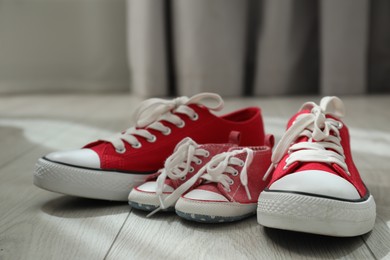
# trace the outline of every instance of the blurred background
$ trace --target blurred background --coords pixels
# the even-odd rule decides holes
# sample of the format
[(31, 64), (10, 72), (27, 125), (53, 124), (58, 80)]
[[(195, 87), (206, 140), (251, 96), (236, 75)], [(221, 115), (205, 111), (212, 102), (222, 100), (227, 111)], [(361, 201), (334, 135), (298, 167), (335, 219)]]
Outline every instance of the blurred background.
[(390, 1), (384, 0), (155, 0), (0, 0), (0, 94), (79, 93), (126, 92), (142, 97), (176, 95), (190, 95), (205, 91), (216, 92), (226, 96), (252, 96), (318, 94), (351, 95), (390, 92)]

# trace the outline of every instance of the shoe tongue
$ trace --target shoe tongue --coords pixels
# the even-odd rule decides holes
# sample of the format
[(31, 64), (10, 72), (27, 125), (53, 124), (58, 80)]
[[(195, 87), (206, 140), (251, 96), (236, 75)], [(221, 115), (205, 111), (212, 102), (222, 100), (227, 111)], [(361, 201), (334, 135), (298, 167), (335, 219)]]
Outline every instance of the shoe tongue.
[[(191, 164), (192, 168), (193, 166), (195, 170), (193, 173), (187, 173), (187, 175), (186, 180), (190, 179), (193, 175), (195, 175), (197, 171), (209, 161), (214, 155), (222, 153), (227, 151), (231, 148), (236, 146), (236, 144), (228, 143), (224, 144), (203, 144), (199, 145), (197, 149), (204, 149), (210, 153), (210, 156), (206, 158), (204, 157), (199, 157), (202, 159), (203, 163), (199, 165), (198, 165), (193, 162)], [(175, 188), (175, 189), (181, 185), (184, 181), (179, 179), (173, 180), (169, 178), (166, 178), (165, 183), (165, 184)], [(199, 183), (196, 183), (195, 186)]]
[(176, 182), (172, 180), (169, 178), (167, 178), (164, 183), (166, 184), (164, 185), (167, 185), (175, 189), (177, 188), (178, 184), (177, 180)]
[[(235, 155), (232, 157), (238, 158), (242, 160), (246, 160), (245, 159), (247, 155), (247, 153), (243, 151), (242, 152)], [(228, 152), (236, 151), (239, 150), (241, 150), (245, 147), (233, 147), (229, 149)], [(248, 148), (250, 148), (249, 146)]]
[(219, 188), (218, 187), (217, 183), (205, 183), (201, 185), (196, 188), (197, 189), (206, 190), (212, 192), (214, 192), (220, 194), (225, 195), (223, 194), (222, 194)]
[[(300, 163), (298, 167), (297, 167), (293, 170), (294, 172), (317, 169), (337, 174), (334, 168), (330, 165), (325, 163), (315, 162), (303, 162), (305, 163)], [(289, 121), (287, 125), (287, 129), (290, 128), (293, 123), (296, 119), (296, 118), (302, 114), (306, 114), (311, 113), (311, 111), (306, 109), (303, 109), (293, 116)], [(310, 139), (309, 138), (305, 136), (303, 136), (298, 138), (295, 142), (295, 143), (306, 142)], [(315, 140), (312, 141), (315, 142)]]
[(244, 148), (242, 147), (238, 146), (234, 146), (230, 148), (229, 147), (228, 152), (236, 151), (237, 150), (241, 150)]
[[(212, 112), (210, 110), (210, 109), (203, 105), (199, 104), (188, 104), (190, 105), (186, 105), (189, 107), (195, 110), (196, 112), (196, 110), (200, 110), (203, 112), (201, 113), (212, 114)], [(179, 112), (178, 114), (180, 114)]]
[(287, 129), (290, 128), (293, 123), (296, 119), (296, 118), (302, 114), (307, 114), (312, 112), (309, 110), (302, 110), (300, 111), (293, 116), (288, 122), (287, 127)]
[(301, 163), (294, 171), (294, 172), (311, 171), (314, 169), (316, 170), (328, 172), (338, 175), (338, 174), (334, 168), (330, 165), (325, 163), (315, 162), (304, 162), (306, 163)]

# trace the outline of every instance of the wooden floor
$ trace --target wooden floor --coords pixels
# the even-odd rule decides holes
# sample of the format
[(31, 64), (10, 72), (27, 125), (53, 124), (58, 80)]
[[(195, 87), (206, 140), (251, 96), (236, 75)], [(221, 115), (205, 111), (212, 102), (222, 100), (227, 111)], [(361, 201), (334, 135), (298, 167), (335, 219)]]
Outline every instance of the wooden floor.
[[(88, 142), (126, 128), (130, 125), (131, 113), (141, 100), (130, 96), (118, 95), (98, 96), (48, 95), (44, 96), (16, 96), (0, 97), (0, 259), (189, 259), (247, 259), (316, 258), (379, 259), (390, 258), (390, 96), (349, 97), (344, 99), (347, 109), (345, 121), (351, 130), (354, 158), (365, 182), (375, 198), (377, 205), (377, 218), (374, 230), (365, 236), (350, 238), (335, 238), (269, 229), (258, 225), (255, 216), (237, 223), (212, 225), (191, 223), (183, 220), (172, 213), (160, 213), (147, 220), (143, 212), (133, 210), (125, 203), (117, 203), (84, 199), (61, 195), (39, 189), (32, 184), (32, 173), (36, 160), (46, 153), (61, 149), (77, 148)], [(253, 105), (262, 107), (267, 132), (275, 134), (279, 138), (283, 134), (286, 121), (306, 100), (319, 101), (318, 97), (296, 97), (292, 98), (270, 98), (227, 100), (225, 112), (236, 108)]]

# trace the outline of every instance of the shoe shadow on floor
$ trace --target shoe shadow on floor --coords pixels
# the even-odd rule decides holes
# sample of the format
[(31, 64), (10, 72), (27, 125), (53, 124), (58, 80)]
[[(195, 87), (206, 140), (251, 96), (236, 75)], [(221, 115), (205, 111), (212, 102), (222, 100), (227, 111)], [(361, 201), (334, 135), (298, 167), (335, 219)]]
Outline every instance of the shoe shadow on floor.
[[(345, 258), (343, 257), (352, 258), (374, 258), (367, 250), (362, 250), (367, 247), (364, 244), (364, 240), (362, 236), (352, 237), (334, 237), (310, 234), (306, 233), (296, 232), (263, 227), (264, 234), (274, 245), (297, 255), (309, 257), (317, 257), (320, 255), (325, 258)], [(366, 236), (370, 236), (371, 232), (365, 235)], [(362, 248), (360, 253), (358, 248)], [(362, 253), (365, 251), (366, 254)]]
[(232, 230), (236, 229), (239, 230), (243, 230), (243, 232), (245, 232), (244, 230), (254, 225), (257, 225), (256, 218), (255, 214), (254, 216), (247, 217), (241, 220), (232, 222), (218, 223), (207, 223), (190, 221), (182, 218), (178, 217), (178, 220), (184, 227), (193, 229), (201, 231), (206, 231), (217, 232), (219, 231), (224, 232), (227, 230)]
[(64, 195), (50, 200), (45, 203), (41, 206), (41, 210), (47, 214), (53, 216), (65, 218), (86, 218), (103, 216), (108, 215), (114, 215), (124, 213), (128, 213), (130, 209), (128, 204), (125, 202), (110, 201), (81, 198), (69, 196)]
[(132, 207), (131, 213), (140, 218), (143, 218), (152, 221), (164, 222), (169, 223), (180, 223), (183, 227), (196, 230), (217, 230), (219, 229), (224, 230), (227, 228), (234, 228), (238, 225), (247, 225), (247, 221), (255, 223), (256, 219), (254, 215), (248, 218), (244, 219), (240, 221), (227, 223), (203, 223), (190, 221), (179, 217), (174, 211), (160, 211), (153, 215), (148, 218), (146, 217), (149, 213), (149, 212), (133, 208)]

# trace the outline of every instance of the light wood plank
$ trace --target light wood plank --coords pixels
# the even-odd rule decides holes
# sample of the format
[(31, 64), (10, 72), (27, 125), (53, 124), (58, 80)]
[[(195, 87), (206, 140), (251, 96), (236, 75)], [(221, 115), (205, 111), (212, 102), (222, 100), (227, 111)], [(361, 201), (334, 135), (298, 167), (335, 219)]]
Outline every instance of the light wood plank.
[[(71, 144), (76, 148), (85, 144), (86, 140), (78, 139), (81, 127), (89, 127), (88, 121), (96, 125), (91, 133), (83, 133), (84, 137), (92, 138), (98, 136), (107, 129), (118, 125), (117, 120), (112, 120), (101, 103), (108, 98), (100, 97), (91, 99), (68, 110), (68, 106), (73, 96), (49, 99), (34, 97), (30, 98), (36, 104), (57, 105), (56, 109), (50, 110), (44, 106), (18, 107), (7, 112), (2, 110), (0, 133), (8, 134), (1, 144), (10, 149), (2, 149), (0, 155), (1, 160), (0, 173), (0, 259), (101, 259), (105, 256), (128, 215), (130, 210), (127, 204), (75, 198), (61, 195), (42, 190), (32, 185), (32, 173), (35, 162), (41, 156), (52, 151), (51, 147), (64, 148)], [(122, 101), (119, 107), (114, 104), (113, 109), (130, 106)], [(55, 119), (47, 118), (43, 120), (40, 116), (46, 114)], [(29, 135), (33, 135), (33, 142), (25, 137)], [(99, 119), (102, 114), (106, 118), (105, 122)], [(35, 126), (34, 123), (43, 121), (42, 125)], [(58, 124), (58, 118), (64, 118)], [(10, 127), (13, 123), (17, 127)], [(12, 97), (16, 102), (18, 98)]]
[[(373, 232), (378, 232), (378, 234), (369, 236), (369, 241), (365, 237), (343, 238), (336, 238), (270, 229), (259, 226), (254, 217), (238, 223), (218, 225), (205, 225), (193, 223), (182, 220), (173, 214), (160, 214), (147, 220), (143, 212), (132, 210), (116, 242), (108, 255), (108, 259), (145, 258), (194, 259), (233, 259), (239, 257), (246, 259), (304, 258), (343, 258), (374, 259), (374, 254), (370, 251), (376, 249), (372, 247), (376, 240), (386, 238), (387, 230), (377, 223)], [(279, 137), (283, 134), (286, 121), (304, 102), (313, 98), (298, 97), (296, 98), (275, 98), (271, 100), (259, 99), (231, 100), (227, 102), (227, 109), (231, 110), (244, 106), (261, 105), (264, 112), (266, 127), (269, 132), (274, 133)], [(389, 193), (388, 189), (374, 189), (379, 180), (386, 181), (383, 177), (383, 169), (388, 168), (387, 157), (375, 158), (373, 163), (365, 165), (364, 161), (370, 160), (369, 154), (358, 149), (354, 152), (362, 167), (362, 172), (368, 172), (377, 178), (368, 183), (374, 194), (378, 199), (379, 204), (385, 203), (384, 199)], [(346, 103), (352, 108), (351, 114), (355, 116), (354, 107), (367, 118), (365, 126), (370, 125), (370, 118), (361, 106), (368, 101), (364, 99), (347, 99)], [(348, 119), (348, 127), (360, 129), (361, 117), (356, 116)], [(379, 98), (380, 105), (375, 109), (370, 109), (371, 113), (382, 115), (381, 110), (388, 100)], [(386, 252), (386, 248), (379, 246), (379, 252)], [(374, 98), (369, 103), (373, 104), (378, 100)], [(372, 117), (374, 122), (378, 122), (378, 117)], [(389, 129), (390, 125), (386, 126), (382, 130)], [(362, 177), (370, 179), (370, 175)], [(316, 102), (320, 98), (314, 98)], [(382, 164), (383, 168), (377, 167)], [(372, 172), (374, 168), (377, 172)]]
[(236, 223), (215, 225), (194, 223), (183, 220), (171, 213), (162, 213), (149, 219), (146, 218), (144, 213), (133, 209), (117, 240), (108, 256), (108, 259), (236, 259), (253, 259), (318, 258), (343, 258), (372, 259), (371, 254), (360, 237), (350, 238), (337, 238), (304, 234), (264, 228), (258, 224), (255, 217)]
[(364, 241), (365, 241), (374, 255), (376, 259), (390, 259), (390, 206), (385, 207), (383, 206), (377, 206), (377, 217), (375, 225), (373, 231), (363, 236)]
[[(348, 114), (345, 121), (351, 129), (352, 145), (355, 161), (368, 187), (375, 198), (378, 206), (378, 216), (374, 230), (365, 236), (353, 238), (333, 238), (262, 228), (254, 217), (237, 223), (218, 225), (200, 225), (181, 220), (174, 214), (158, 214), (147, 220), (143, 212), (130, 210), (126, 204), (80, 199), (59, 195), (38, 189), (32, 185), (32, 170), (37, 158), (54, 150), (66, 148), (77, 148), (103, 135), (126, 128), (131, 125), (131, 113), (141, 99), (123, 95), (45, 95), (41, 96), (21, 96), (0, 97), (0, 120), (13, 120), (19, 124), (0, 125), (0, 259), (101, 259), (107, 254), (107, 259), (154, 258), (191, 259), (195, 258), (216, 259), (246, 258), (251, 259), (297, 258), (353, 258), (364, 259), (389, 257), (390, 246), (390, 179), (389, 175), (390, 163), (387, 136), (390, 132), (389, 96), (349, 97), (344, 99)], [(319, 101), (319, 97), (227, 99), (225, 113), (246, 106), (262, 106), (266, 130), (280, 138), (291, 115), (307, 100)]]
[[(31, 176), (33, 166), (36, 160), (36, 155), (41, 153), (42, 149), (36, 149), (0, 170), (0, 176), (9, 176), (6, 181), (0, 183), (0, 195), (1, 199), (0, 208), (0, 259), (7, 259), (102, 259), (110, 247), (128, 214), (129, 209), (126, 203), (122, 204), (74, 198), (60, 195), (41, 190), (32, 185)], [(10, 175), (15, 175), (11, 180)]]

